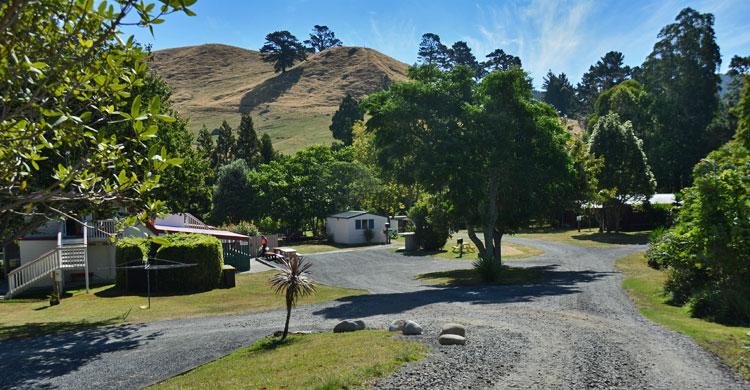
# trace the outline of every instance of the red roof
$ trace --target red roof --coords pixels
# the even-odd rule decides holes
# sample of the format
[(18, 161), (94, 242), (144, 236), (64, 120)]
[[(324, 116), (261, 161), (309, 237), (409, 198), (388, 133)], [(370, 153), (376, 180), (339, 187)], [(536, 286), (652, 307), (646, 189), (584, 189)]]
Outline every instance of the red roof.
[(152, 225), (153, 229), (154, 230), (159, 233), (190, 233), (210, 235), (220, 239), (239, 240), (248, 240), (250, 236), (247, 236), (228, 231), (222, 230), (194, 228), (159, 225)]

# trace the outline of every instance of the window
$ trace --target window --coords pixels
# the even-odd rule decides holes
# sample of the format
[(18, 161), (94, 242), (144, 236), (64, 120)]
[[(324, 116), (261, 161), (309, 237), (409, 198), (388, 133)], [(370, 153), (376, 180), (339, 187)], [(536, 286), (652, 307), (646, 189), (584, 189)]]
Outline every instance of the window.
[(361, 230), (370, 229), (370, 230), (374, 229), (374, 219), (359, 219), (355, 220), (355, 230)]

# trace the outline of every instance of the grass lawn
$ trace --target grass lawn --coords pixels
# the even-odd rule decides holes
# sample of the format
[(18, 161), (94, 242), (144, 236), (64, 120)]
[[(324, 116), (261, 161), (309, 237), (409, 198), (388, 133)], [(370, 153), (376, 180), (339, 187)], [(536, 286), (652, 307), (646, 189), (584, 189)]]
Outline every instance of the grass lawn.
[(501, 273), (497, 281), (493, 283), (487, 283), (480, 278), (478, 272), (474, 269), (465, 269), (435, 272), (418, 275), (417, 279), (421, 281), (425, 284), (439, 286), (466, 286), (489, 285), (511, 285), (537, 283), (543, 279), (543, 272), (540, 268), (536, 267), (527, 268), (503, 266)]
[[(236, 287), (229, 289), (218, 289), (200, 293), (151, 297), (151, 309), (145, 310), (138, 308), (147, 302), (145, 295), (120, 295), (111, 284), (95, 288), (87, 295), (84, 290), (68, 291), (73, 295), (62, 300), (60, 305), (50, 307), (46, 298), (40, 297), (0, 301), (0, 339), (25, 336), (127, 322), (136, 323), (158, 320), (223, 315), (280, 308), (284, 306), (284, 297), (274, 294), (267, 282), (273, 271), (260, 273), (237, 275)], [(314, 295), (301, 299), (301, 305), (333, 300), (347, 296), (364, 294), (364, 291), (320, 285)]]
[[(464, 242), (473, 245), (466, 231), (463, 230), (452, 234), (442, 249), (437, 251), (419, 251), (403, 254), (409, 256), (430, 256), (443, 259), (456, 260), (466, 260), (473, 261), (477, 259), (477, 252), (464, 252), (461, 258), (458, 253), (453, 251), (453, 247), (457, 246), (457, 239), (462, 238)], [(501, 246), (501, 255), (504, 260), (508, 260), (519, 259), (542, 255), (544, 252), (540, 249), (530, 246), (512, 243), (503, 242)]]
[(593, 247), (609, 247), (623, 245), (644, 244), (648, 244), (649, 231), (610, 233), (599, 233), (597, 228), (591, 228), (587, 229), (581, 229), (580, 233), (576, 229), (566, 230), (557, 230), (536, 232), (522, 233), (516, 235), (517, 237), (524, 238), (553, 241), (575, 245)]
[(237, 388), (260, 389), (330, 389), (351, 388), (392, 372), (405, 363), (422, 359), (426, 356), (427, 347), (415, 341), (406, 341), (386, 331), (366, 330), (348, 333), (321, 333), (305, 335), (292, 335), (282, 342), (274, 338), (262, 339), (250, 346), (151, 387), (157, 389), (178, 389), (189, 388), (212, 389), (233, 389)]
[(727, 326), (691, 317), (687, 308), (674, 306), (667, 303), (667, 298), (663, 293), (663, 284), (666, 278), (666, 272), (652, 269), (648, 266), (642, 253), (637, 253), (620, 259), (616, 262), (616, 266), (626, 277), (622, 285), (639, 309), (642, 315), (651, 320), (668, 328), (690, 336), (701, 346), (719, 356), (724, 362), (738, 370), (743, 377), (750, 380), (750, 351), (743, 348), (743, 342), (750, 344), (749, 327)]

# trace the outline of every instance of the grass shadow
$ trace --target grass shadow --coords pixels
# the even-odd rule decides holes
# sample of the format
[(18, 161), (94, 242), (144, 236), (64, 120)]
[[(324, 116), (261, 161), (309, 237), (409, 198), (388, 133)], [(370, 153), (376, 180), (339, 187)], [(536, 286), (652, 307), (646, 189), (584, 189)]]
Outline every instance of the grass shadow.
[(252, 346), (252, 350), (256, 350), (269, 351), (274, 350), (278, 348), (290, 345), (298, 341), (301, 336), (297, 335), (288, 335), (287, 339), (282, 339), (279, 337), (267, 337), (263, 339), (259, 340)]
[(60, 322), (30, 323), (19, 325), (0, 325), (0, 340), (28, 337), (32, 337), (41, 335), (71, 331), (77, 331), (121, 323), (125, 319), (126, 315), (122, 315), (99, 321), (88, 321), (84, 320), (80, 321)]
[(580, 234), (575, 234), (571, 235), (571, 239), (586, 241), (592, 241), (602, 243), (620, 245), (644, 245), (649, 243), (649, 232), (623, 233), (596, 233)]

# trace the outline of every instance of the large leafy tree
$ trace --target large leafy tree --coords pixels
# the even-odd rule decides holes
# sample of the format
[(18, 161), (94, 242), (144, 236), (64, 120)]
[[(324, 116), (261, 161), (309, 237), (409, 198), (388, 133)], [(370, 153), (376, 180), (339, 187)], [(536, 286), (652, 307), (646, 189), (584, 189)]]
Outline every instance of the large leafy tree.
[(418, 57), (421, 63), (427, 65), (434, 65), (440, 67), (445, 67), (449, 61), (449, 50), (447, 46), (442, 43), (439, 36), (433, 33), (426, 33), (422, 35), (422, 39), (419, 46)]
[(594, 126), (601, 117), (611, 112), (617, 113), (622, 121), (630, 121), (637, 137), (645, 142), (644, 150), (649, 157), (649, 149), (648, 140), (653, 132), (653, 119), (650, 111), (651, 105), (651, 101), (650, 97), (643, 86), (635, 80), (627, 80), (600, 94), (596, 101), (593, 114), (589, 118), (587, 128), (593, 130)]
[(583, 116), (589, 115), (592, 111), (596, 100), (599, 94), (623, 82), (631, 76), (632, 70), (629, 66), (624, 65), (624, 56), (621, 52), (613, 51), (609, 51), (593, 65), (589, 69), (582, 77), (582, 81), (576, 85), (576, 93), (578, 100), (577, 113)]
[(250, 113), (243, 113), (241, 118), (236, 145), (235, 157), (237, 158), (244, 159), (250, 167), (254, 167), (261, 162), (261, 145), (254, 127), (252, 118)]
[(363, 113), (358, 102), (351, 95), (347, 94), (342, 100), (338, 109), (332, 118), (330, 129), (334, 138), (340, 141), (346, 146), (352, 145), (353, 140), (353, 135), (352, 130), (354, 123), (363, 119)]
[(263, 61), (273, 63), (275, 71), (284, 73), (288, 68), (293, 66), (296, 62), (305, 60), (307, 55), (304, 45), (298, 41), (296, 37), (288, 31), (276, 31), (266, 35), (266, 43), (261, 47), (260, 51)]
[(603, 229), (608, 231), (612, 230), (619, 231), (620, 216), (624, 206), (630, 201), (647, 199), (655, 191), (656, 183), (642, 147), (642, 141), (636, 137), (630, 122), (622, 122), (617, 113), (609, 113), (598, 120), (594, 127), (589, 146), (589, 152), (594, 158), (603, 158), (603, 166), (596, 176), (600, 192), (600, 202), (605, 213), (600, 220)]
[(163, 204), (151, 196), (159, 184), (159, 173), (180, 162), (166, 148), (148, 147), (147, 142), (157, 136), (160, 124), (174, 120), (163, 113), (159, 96), (146, 100), (133, 91), (144, 83), (147, 72), (147, 53), (130, 38), (120, 37), (119, 27), (127, 23), (148, 28), (163, 21), (162, 16), (178, 11), (193, 15), (189, 8), (195, 1), (161, 1), (159, 7), (147, 2), (124, 0), (115, 2), (67, 1), (60, 0), (40, 1), (11, 0), (0, 3), (0, 104), (0, 225), (2, 244), (36, 228), (50, 218), (125, 205), (133, 210), (151, 213), (158, 211)]
[(543, 78), (544, 101), (552, 105), (563, 115), (568, 115), (572, 109), (575, 97), (574, 89), (564, 72), (557, 75), (548, 70), (548, 74)]
[[(371, 116), (367, 123), (368, 130), (375, 135), (374, 143), (380, 165), (403, 184), (419, 184), (432, 194), (443, 194), (450, 205), (454, 222), (466, 222), (471, 240), (478, 246), (481, 257), (498, 266), (501, 260), (500, 243), (503, 235), (528, 224), (530, 220), (547, 215), (571, 196), (575, 178), (571, 160), (564, 146), (568, 136), (554, 108), (531, 98), (531, 81), (521, 69), (516, 68), (503, 72), (492, 72), (477, 85), (472, 70), (461, 66), (449, 72), (441, 72), (432, 67), (410, 69), (411, 81), (393, 85), (389, 90), (372, 95), (366, 101), (365, 106)], [(476, 234), (477, 230), (484, 232), (483, 241)]]
[(717, 73), (721, 61), (713, 27), (714, 19), (712, 14), (703, 14), (686, 7), (677, 15), (675, 23), (667, 25), (660, 31), (658, 40), (643, 66), (642, 79), (647, 90), (654, 99), (653, 112), (656, 118), (656, 126), (652, 143), (655, 147), (651, 155), (654, 172), (662, 190), (675, 191), (689, 184), (691, 169), (709, 150), (707, 146), (713, 143), (708, 139), (706, 129), (713, 119), (719, 105), (718, 88), (720, 79)]
[(330, 30), (328, 26), (315, 25), (313, 28), (313, 32), (309, 35), (309, 39), (305, 40), (303, 44), (307, 45), (311, 52), (320, 52), (329, 48), (341, 46), (342, 44), (341, 40), (337, 39), (334, 32)]
[(236, 139), (232, 128), (227, 121), (223, 121), (221, 126), (213, 131), (217, 133), (217, 140), (213, 155), (213, 165), (218, 168), (235, 160), (236, 154)]

